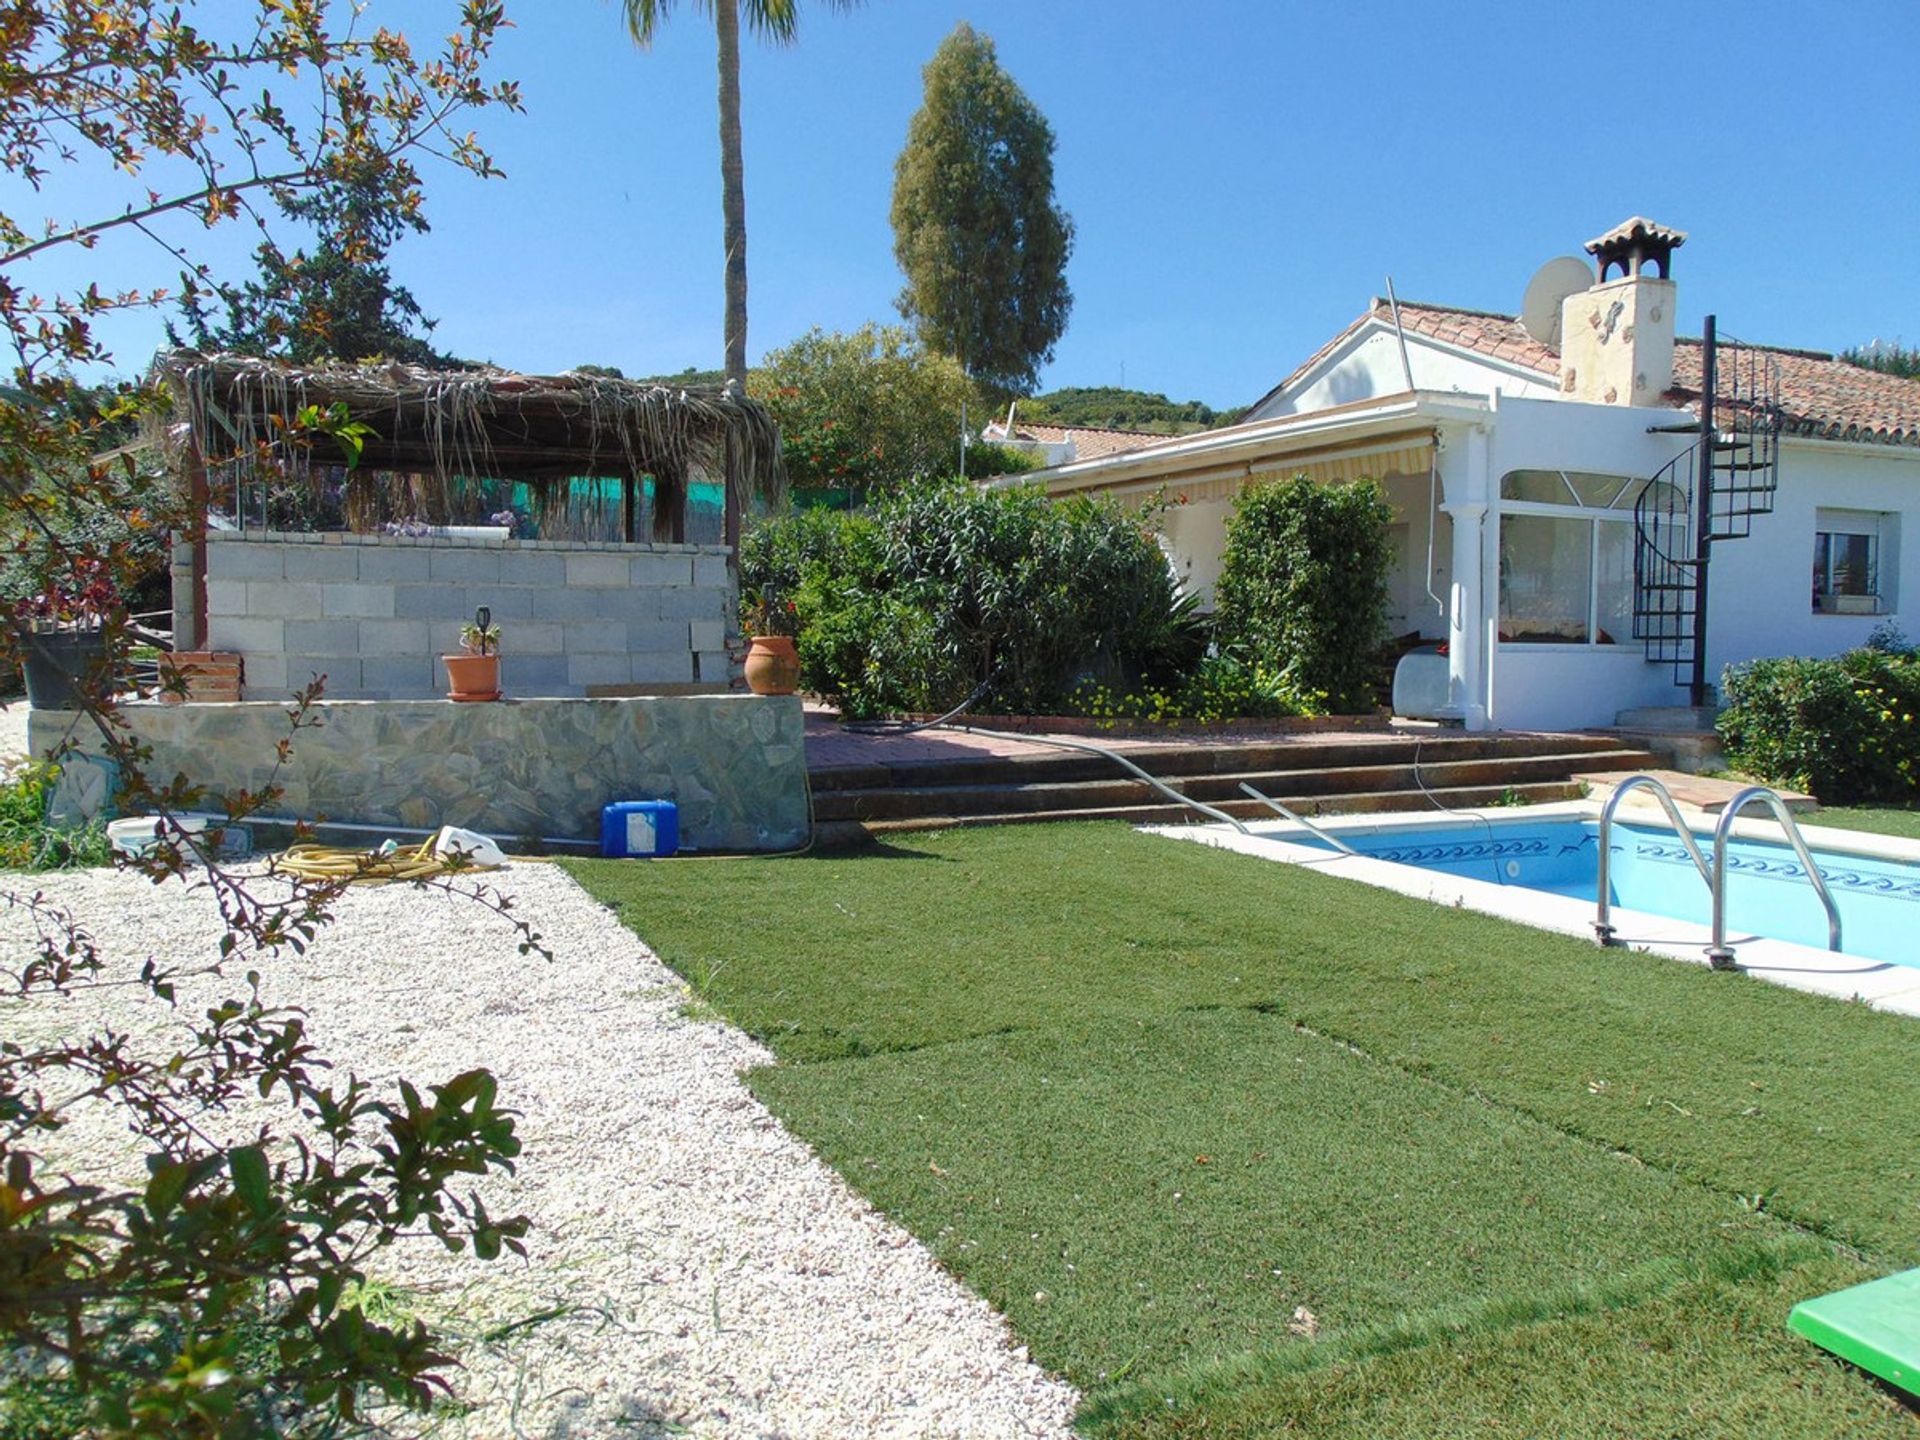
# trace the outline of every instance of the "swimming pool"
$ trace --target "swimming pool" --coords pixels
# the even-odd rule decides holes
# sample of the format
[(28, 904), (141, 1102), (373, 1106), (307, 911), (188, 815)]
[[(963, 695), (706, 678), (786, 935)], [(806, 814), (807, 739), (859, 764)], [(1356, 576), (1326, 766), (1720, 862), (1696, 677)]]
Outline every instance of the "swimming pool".
[[(1256, 822), (1244, 830), (1222, 824), (1141, 827), (1153, 833), (1326, 873), (1432, 902), (1477, 911), (1593, 941), (1600, 803), (1581, 800), (1483, 811), (1317, 817), (1310, 829), (1289, 821)], [(1736, 969), (1784, 985), (1920, 1017), (1920, 841), (1803, 824), (1799, 826), (1842, 916), (1842, 951), (1828, 951), (1825, 911), (1772, 821), (1742, 817), (1730, 829), (1726, 939)], [(1642, 795), (1615, 815), (1609, 887), (1614, 944), (1704, 963), (1712, 940), (1708, 890), (1667, 821)], [(1691, 829), (1710, 857), (1712, 817), (1695, 816)], [(1342, 854), (1321, 837), (1333, 834), (1356, 854)]]
[[(1597, 816), (1563, 815), (1507, 819), (1492, 814), (1484, 819), (1448, 818), (1444, 825), (1390, 826), (1327, 822), (1325, 827), (1366, 858), (1595, 904), (1600, 828)], [(1841, 914), (1843, 954), (1920, 967), (1920, 862), (1859, 851), (1815, 847), (1814, 860)], [(1763, 838), (1750, 829), (1728, 843), (1726, 909), (1730, 931), (1826, 949), (1827, 915), (1791, 846)], [(1626, 909), (1706, 925), (1710, 920), (1710, 892), (1671, 827), (1616, 819), (1611, 835), (1610, 901)], [(1256, 833), (1331, 853), (1329, 843), (1286, 822), (1249, 827)], [(1711, 849), (1711, 829), (1695, 832), (1703, 851)]]

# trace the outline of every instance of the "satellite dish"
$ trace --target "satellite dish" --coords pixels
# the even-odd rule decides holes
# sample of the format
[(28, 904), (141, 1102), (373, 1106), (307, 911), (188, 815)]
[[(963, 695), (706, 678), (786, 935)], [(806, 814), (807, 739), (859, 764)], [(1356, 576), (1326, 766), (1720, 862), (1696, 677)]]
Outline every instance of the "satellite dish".
[(1563, 256), (1548, 261), (1536, 272), (1527, 285), (1521, 307), (1520, 324), (1532, 338), (1556, 350), (1559, 346), (1563, 302), (1569, 297), (1592, 287), (1595, 273), (1588, 261), (1572, 256)]

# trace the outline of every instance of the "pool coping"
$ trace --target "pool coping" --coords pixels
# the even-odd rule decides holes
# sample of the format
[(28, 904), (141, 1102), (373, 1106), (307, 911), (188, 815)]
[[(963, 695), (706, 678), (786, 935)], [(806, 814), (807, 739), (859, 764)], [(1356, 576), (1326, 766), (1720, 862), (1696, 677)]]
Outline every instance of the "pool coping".
[[(1332, 852), (1278, 837), (1310, 833), (1311, 828), (1277, 820), (1261, 823), (1262, 834), (1243, 834), (1220, 824), (1143, 826), (1142, 831), (1293, 865), (1311, 866), (1326, 873), (1410, 896), (1593, 941), (1594, 903), (1525, 888), (1441, 874), (1398, 863)], [(1901, 1014), (1920, 1016), (1920, 967), (1840, 955), (1807, 946), (1749, 935), (1730, 934), (1738, 971), (1780, 985)], [(1597, 821), (1601, 807), (1593, 801), (1565, 801), (1542, 805), (1381, 815), (1325, 817), (1314, 824), (1334, 834), (1376, 834), (1444, 828), (1466, 820), (1495, 824), (1576, 818)], [(1615, 946), (1703, 965), (1711, 934), (1708, 926), (1614, 906), (1609, 917), (1617, 935)], [(1920, 862), (1920, 842), (1805, 824), (1801, 829), (1811, 847), (1830, 851)], [(1736, 820), (1735, 837), (1779, 841), (1779, 829), (1769, 822)], [(1637, 823), (1649, 817), (1639, 806), (1622, 806), (1623, 817)], [(1658, 808), (1650, 805), (1651, 819), (1665, 823)], [(1710, 833), (1714, 817), (1703, 817)]]

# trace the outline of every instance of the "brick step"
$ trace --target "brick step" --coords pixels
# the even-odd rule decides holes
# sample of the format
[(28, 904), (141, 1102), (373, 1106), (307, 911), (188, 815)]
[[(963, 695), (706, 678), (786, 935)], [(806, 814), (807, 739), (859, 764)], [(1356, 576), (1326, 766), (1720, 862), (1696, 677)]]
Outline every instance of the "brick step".
[[(1071, 811), (916, 816), (908, 818), (860, 822), (840, 820), (820, 824), (816, 844), (822, 848), (837, 848), (865, 838), (986, 825), (1100, 820), (1142, 824), (1174, 824), (1204, 821), (1204, 817), (1187, 807), (1164, 803)], [(1274, 796), (1301, 815), (1396, 813), (1492, 807), (1507, 801), (1535, 804), (1578, 798), (1584, 788), (1577, 783), (1543, 782), (1510, 786), (1431, 790), (1395, 790), (1334, 796)], [(1244, 820), (1278, 819), (1264, 804), (1244, 798), (1213, 807)]]
[[(1262, 744), (1137, 746), (1119, 751), (1135, 764), (1164, 779), (1213, 774), (1277, 774), (1374, 765), (1410, 764), (1417, 750), (1423, 772), (1430, 764), (1456, 760), (1584, 754), (1596, 756), (1624, 748), (1618, 739), (1605, 735), (1505, 733), (1476, 734), (1444, 733), (1414, 739), (1398, 736), (1344, 740)], [(906, 787), (926, 788), (949, 784), (1003, 784), (1064, 783), (1111, 778), (1117, 768), (1105, 757), (1068, 751), (996, 756), (956, 749), (954, 759), (813, 767), (809, 772), (816, 793)]]
[[(1423, 757), (1417, 772), (1406, 755), (1396, 764), (1168, 777), (1168, 783), (1191, 798), (1224, 808), (1222, 802), (1251, 803), (1239, 787), (1246, 782), (1268, 795), (1330, 799), (1349, 795), (1422, 790), (1490, 789), (1497, 795), (1506, 788), (1535, 784), (1568, 784), (1575, 772), (1622, 772), (1649, 768), (1658, 762), (1648, 752), (1619, 749), (1600, 752), (1435, 761)], [(1099, 812), (1167, 804), (1151, 786), (1108, 765), (1103, 779), (1016, 784), (972, 783), (815, 792), (815, 813), (818, 820), (887, 821), (926, 815), (943, 816)]]

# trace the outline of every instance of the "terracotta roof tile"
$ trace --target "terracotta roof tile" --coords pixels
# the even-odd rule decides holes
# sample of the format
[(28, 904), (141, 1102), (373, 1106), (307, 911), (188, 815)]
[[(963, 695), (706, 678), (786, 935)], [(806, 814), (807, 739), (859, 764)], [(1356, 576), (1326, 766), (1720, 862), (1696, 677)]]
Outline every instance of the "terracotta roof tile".
[[(1779, 364), (1780, 394), (1787, 433), (1825, 439), (1920, 446), (1920, 379), (1900, 377), (1856, 366), (1825, 353), (1753, 347), (1764, 357)], [(1668, 398), (1691, 409), (1698, 403), (1702, 374), (1702, 341), (1682, 338), (1675, 348), (1675, 385)], [(1731, 386), (1725, 376), (1715, 388), (1725, 397)]]
[[(1532, 337), (1513, 316), (1404, 302), (1398, 306), (1402, 324), (1410, 331), (1549, 375), (1558, 375), (1560, 365), (1558, 352)], [(1371, 313), (1391, 320), (1391, 310), (1384, 300), (1375, 299)]]
[(1687, 233), (1657, 223), (1643, 216), (1633, 216), (1602, 235), (1586, 242), (1584, 247), (1589, 254), (1597, 254), (1603, 249), (1628, 245), (1635, 241), (1651, 241), (1677, 248), (1685, 243), (1688, 237)]
[[(1139, 449), (1177, 437), (1156, 433), (1094, 427), (1032, 423), (1015, 420), (1015, 439), (1047, 444), (1074, 443), (1076, 460), (1095, 459)], [(983, 437), (991, 440), (1002, 431), (1003, 425), (989, 425)]]
[[(1514, 317), (1403, 301), (1398, 305), (1401, 322), (1406, 330), (1552, 375), (1559, 373), (1558, 353), (1532, 339)], [(1251, 408), (1256, 409), (1316, 367), (1354, 333), (1375, 320), (1392, 321), (1393, 311), (1387, 299), (1375, 296), (1367, 311), (1324, 344)]]
[[(1920, 379), (1894, 376), (1856, 366), (1823, 352), (1756, 346), (1746, 348), (1779, 365), (1781, 401), (1789, 433), (1819, 438), (1920, 446)], [(1560, 373), (1558, 352), (1528, 336), (1515, 317), (1402, 302), (1399, 315), (1406, 329), (1493, 358), (1513, 362), (1548, 376)], [(1702, 368), (1702, 341), (1684, 336), (1676, 342), (1674, 387), (1667, 396), (1675, 405), (1691, 408), (1698, 402)], [(1372, 308), (1341, 337), (1369, 319), (1388, 315), (1385, 302), (1376, 300)], [(1719, 388), (1722, 398), (1730, 401), (1733, 377), (1723, 374)]]

